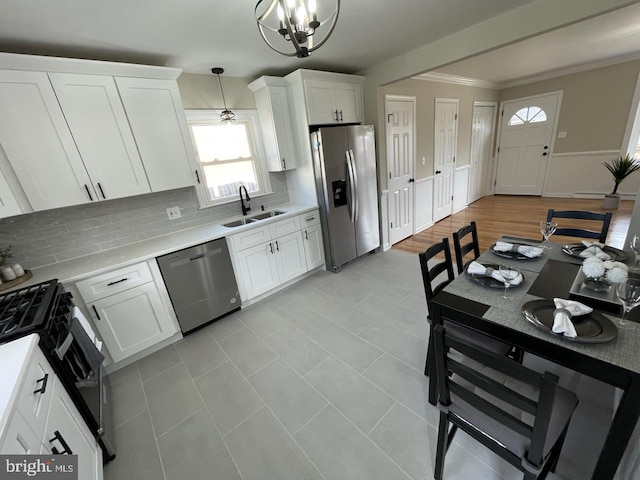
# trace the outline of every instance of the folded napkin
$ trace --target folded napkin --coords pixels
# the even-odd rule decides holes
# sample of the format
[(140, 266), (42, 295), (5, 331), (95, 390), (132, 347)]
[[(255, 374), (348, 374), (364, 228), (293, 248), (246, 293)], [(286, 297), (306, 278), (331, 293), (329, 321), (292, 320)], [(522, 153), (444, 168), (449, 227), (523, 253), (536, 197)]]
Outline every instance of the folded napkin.
[[(493, 278), (503, 283), (505, 282), (499, 270), (487, 267), (475, 261), (474, 261), (469, 264), (468, 270), (469, 274), (476, 275), (481, 275)], [(523, 280), (523, 276), (519, 273), (517, 277), (511, 282), (511, 285), (519, 285)]]
[(598, 242), (591, 242), (584, 240), (581, 243), (586, 247), (579, 255), (580, 257), (585, 258), (589, 258), (594, 257), (604, 261), (608, 260), (612, 257), (601, 249), (606, 245)]
[(544, 252), (544, 248), (527, 245), (515, 245), (510, 243), (498, 241), (495, 245), (494, 248), (495, 251), (505, 252), (510, 251), (515, 251), (530, 258), (540, 257)]
[(579, 302), (557, 298), (553, 298), (556, 309), (554, 312), (554, 322), (551, 330), (555, 333), (561, 333), (567, 337), (574, 338), (578, 335), (571, 319), (574, 316), (584, 315), (590, 313), (594, 310), (592, 308)]

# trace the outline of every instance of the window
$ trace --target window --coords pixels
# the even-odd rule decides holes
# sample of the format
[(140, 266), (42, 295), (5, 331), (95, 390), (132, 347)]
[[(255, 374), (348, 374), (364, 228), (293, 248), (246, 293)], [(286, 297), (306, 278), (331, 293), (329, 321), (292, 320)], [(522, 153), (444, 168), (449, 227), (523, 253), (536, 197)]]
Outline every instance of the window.
[(540, 108), (536, 106), (532, 106), (530, 107), (526, 107), (519, 110), (512, 116), (508, 123), (508, 126), (512, 126), (521, 125), (525, 123), (534, 123), (543, 122), (547, 120), (546, 112)]
[(202, 206), (210, 206), (237, 200), (239, 196), (239, 186), (244, 185), (251, 196), (271, 193), (270, 183), (262, 162), (261, 140), (257, 126), (257, 112), (253, 111), (236, 112), (236, 122), (227, 124), (220, 123), (220, 110), (192, 111), (186, 110), (187, 118), (196, 153), (200, 175), (198, 194)]

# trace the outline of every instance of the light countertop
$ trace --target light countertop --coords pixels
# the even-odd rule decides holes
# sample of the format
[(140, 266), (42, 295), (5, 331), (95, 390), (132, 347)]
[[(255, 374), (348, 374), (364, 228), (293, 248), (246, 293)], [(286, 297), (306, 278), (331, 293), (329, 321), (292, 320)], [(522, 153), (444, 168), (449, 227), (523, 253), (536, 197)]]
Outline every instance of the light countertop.
[(278, 210), (286, 212), (280, 215), (242, 226), (230, 228), (221, 225), (242, 217), (235, 217), (226, 219), (218, 224), (212, 224), (200, 226), (102, 252), (38, 268), (33, 270), (33, 278), (26, 282), (15, 287), (20, 288), (56, 278), (63, 283), (72, 283), (91, 276), (143, 261), (206, 242), (236, 234), (246, 230), (258, 227), (317, 209), (315, 205), (287, 204), (272, 208), (266, 211)]
[(14, 410), (14, 405), (22, 383), (25, 377), (28, 367), (30, 357), (38, 346), (39, 337), (36, 333), (4, 344), (0, 344), (0, 364), (4, 366), (0, 371), (0, 433), (4, 432)]

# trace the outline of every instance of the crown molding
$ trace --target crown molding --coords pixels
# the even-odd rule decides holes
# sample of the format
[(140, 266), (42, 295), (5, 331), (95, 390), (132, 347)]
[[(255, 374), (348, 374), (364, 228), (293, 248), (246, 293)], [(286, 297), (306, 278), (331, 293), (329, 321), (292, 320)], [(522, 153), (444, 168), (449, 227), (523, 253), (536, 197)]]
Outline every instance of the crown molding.
[(428, 72), (412, 77), (412, 79), (460, 85), (484, 88), (495, 89), (502, 88), (502, 83), (483, 80), (458, 76), (437, 72)]

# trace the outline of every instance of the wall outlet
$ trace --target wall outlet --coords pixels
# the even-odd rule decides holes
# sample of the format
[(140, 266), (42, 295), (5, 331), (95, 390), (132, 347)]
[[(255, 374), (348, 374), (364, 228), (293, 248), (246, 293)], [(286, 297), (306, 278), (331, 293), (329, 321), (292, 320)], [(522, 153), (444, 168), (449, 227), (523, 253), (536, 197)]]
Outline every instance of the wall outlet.
[(169, 220), (173, 220), (181, 218), (182, 214), (181, 216), (180, 208), (176, 206), (177, 207), (171, 207), (166, 209), (166, 210)]
[(567, 134), (567, 132), (565, 131), (561, 131), (559, 132), (558, 133), (558, 138), (566, 138)]

